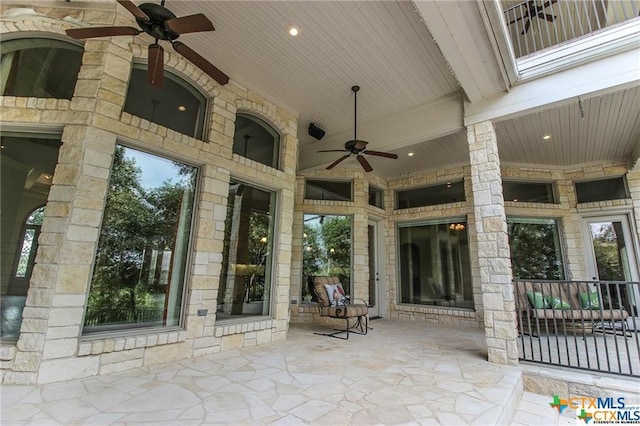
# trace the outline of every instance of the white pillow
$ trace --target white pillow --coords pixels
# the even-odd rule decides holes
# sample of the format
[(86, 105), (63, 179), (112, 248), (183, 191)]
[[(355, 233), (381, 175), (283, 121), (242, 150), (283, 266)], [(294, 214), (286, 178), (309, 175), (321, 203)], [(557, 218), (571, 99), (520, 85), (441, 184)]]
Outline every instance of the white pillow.
[(341, 284), (339, 283), (335, 285), (324, 284), (327, 292), (329, 303), (331, 307), (342, 306), (346, 306), (346, 297), (345, 292)]

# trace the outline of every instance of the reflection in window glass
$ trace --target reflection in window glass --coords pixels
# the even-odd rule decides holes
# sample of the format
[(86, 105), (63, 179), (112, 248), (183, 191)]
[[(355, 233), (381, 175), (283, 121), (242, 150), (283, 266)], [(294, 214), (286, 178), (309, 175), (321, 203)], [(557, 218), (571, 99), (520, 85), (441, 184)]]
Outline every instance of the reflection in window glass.
[(352, 201), (352, 185), (351, 181), (341, 181), (319, 180), (307, 179), (305, 182), (305, 199), (316, 200)]
[(195, 167), (122, 146), (117, 146), (114, 159), (85, 318), (84, 333), (108, 330), (150, 326), (179, 326), (181, 318), (187, 255), (198, 171)]
[(1, 248), (0, 265), (0, 282), (1, 286), (0, 303), (1, 337), (17, 337), (21, 326), (22, 316), (38, 246), (38, 238), (43, 220), (45, 207), (51, 186), (61, 144), (60, 135), (26, 134), (3, 131), (1, 135), (0, 166), (0, 244)]
[(316, 301), (312, 280), (312, 276), (338, 276), (346, 294), (351, 295), (351, 216), (344, 216), (305, 214), (303, 232), (303, 281), (302, 296), (305, 302)]
[(370, 185), (369, 188), (369, 202), (368, 200), (369, 205), (374, 206), (380, 208), (384, 208), (384, 194), (383, 190), (380, 189)]
[(503, 184), (504, 201), (525, 202), (548, 203), (554, 203), (553, 187), (551, 183), (512, 182), (504, 181)]
[(15, 278), (25, 278), (30, 277), (33, 265), (37, 246), (37, 239), (39, 235), (44, 215), (44, 207), (40, 207), (30, 214), (26, 222), (22, 245), (19, 256), (18, 264), (16, 269)]
[(47, 98), (68, 99), (72, 98), (82, 61), (83, 49), (78, 45), (58, 40), (42, 38), (25, 38), (4, 41), (0, 44), (2, 53), (0, 61), (0, 94), (7, 96), (32, 97)]
[(266, 165), (273, 168), (278, 168), (279, 164), (279, 153), (280, 137), (277, 131), (267, 123), (260, 119), (246, 114), (238, 113), (236, 117), (235, 129), (233, 147), (233, 153)]
[(224, 319), (243, 316), (266, 316), (270, 314), (270, 304), (272, 289), (272, 269), (274, 229), (274, 222), (276, 207), (276, 193), (260, 189), (233, 179), (230, 184), (226, 218), (222, 268), (218, 296), (217, 319)]
[(509, 217), (507, 220), (513, 279), (531, 279), (564, 280), (564, 271), (558, 226), (555, 219), (535, 218), (523, 218)]
[(154, 88), (147, 83), (147, 66), (133, 65), (124, 110), (128, 113), (192, 137), (202, 140), (203, 136), (206, 111), (206, 98), (190, 84), (165, 69), (165, 76), (163, 88)]
[(582, 182), (576, 182), (575, 185), (578, 203), (584, 203), (629, 198), (628, 192), (624, 177), (620, 177)]
[(463, 219), (458, 221), (449, 220), (445, 222), (440, 222), (421, 224), (403, 224), (399, 226), (400, 272), (400, 303), (454, 307), (473, 308), (473, 296), (469, 252), (469, 247), (466, 221)]
[(460, 181), (457, 182), (448, 182), (444, 184), (432, 185), (423, 187), (396, 191), (396, 209), (402, 209), (427, 206), (451, 203), (465, 201), (464, 182)]

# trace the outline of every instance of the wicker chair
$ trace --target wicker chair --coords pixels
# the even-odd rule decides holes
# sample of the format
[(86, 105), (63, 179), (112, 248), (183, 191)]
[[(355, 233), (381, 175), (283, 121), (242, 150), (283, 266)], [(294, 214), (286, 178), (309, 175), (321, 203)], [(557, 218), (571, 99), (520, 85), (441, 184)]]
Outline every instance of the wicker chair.
[[(313, 279), (313, 287), (319, 306), (321, 316), (345, 321), (345, 329), (335, 329), (335, 331), (330, 333), (314, 333), (321, 335), (343, 339), (345, 340), (349, 338), (349, 333), (352, 332), (358, 334), (366, 335), (368, 331), (368, 307), (366, 303), (351, 304), (349, 300), (342, 306), (331, 306), (327, 290), (326, 285), (336, 285), (340, 284), (338, 276), (315, 276)], [(346, 333), (345, 337), (340, 336), (342, 333)]]

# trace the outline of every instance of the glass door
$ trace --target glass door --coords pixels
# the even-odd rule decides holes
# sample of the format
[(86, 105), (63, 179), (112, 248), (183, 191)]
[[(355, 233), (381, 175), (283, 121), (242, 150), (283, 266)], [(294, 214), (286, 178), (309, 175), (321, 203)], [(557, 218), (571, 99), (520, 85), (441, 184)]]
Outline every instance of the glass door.
[[(639, 281), (639, 274), (638, 259), (627, 215), (617, 215), (616, 216), (590, 217), (584, 219), (590, 244), (587, 244), (587, 263), (588, 271), (593, 280), (600, 281)], [(639, 297), (637, 285), (622, 294), (622, 303), (629, 313), (637, 316)]]

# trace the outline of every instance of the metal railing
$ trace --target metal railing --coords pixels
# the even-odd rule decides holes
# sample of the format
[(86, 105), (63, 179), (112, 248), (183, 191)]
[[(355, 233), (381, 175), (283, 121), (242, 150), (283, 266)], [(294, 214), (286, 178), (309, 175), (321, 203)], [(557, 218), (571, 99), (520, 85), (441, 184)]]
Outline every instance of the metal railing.
[(159, 323), (163, 321), (164, 309), (136, 309), (106, 308), (98, 310), (89, 310), (85, 319), (85, 327), (119, 324)]
[(570, 40), (591, 34), (603, 29), (638, 17), (640, 13), (640, 0), (527, 0), (512, 6), (512, 2), (502, 0), (504, 17), (514, 50), (516, 58), (521, 58), (549, 47), (558, 45)]
[(520, 360), (627, 376), (640, 377), (640, 319), (638, 310), (640, 302), (640, 283), (635, 282), (514, 280), (514, 289), (518, 322)]

